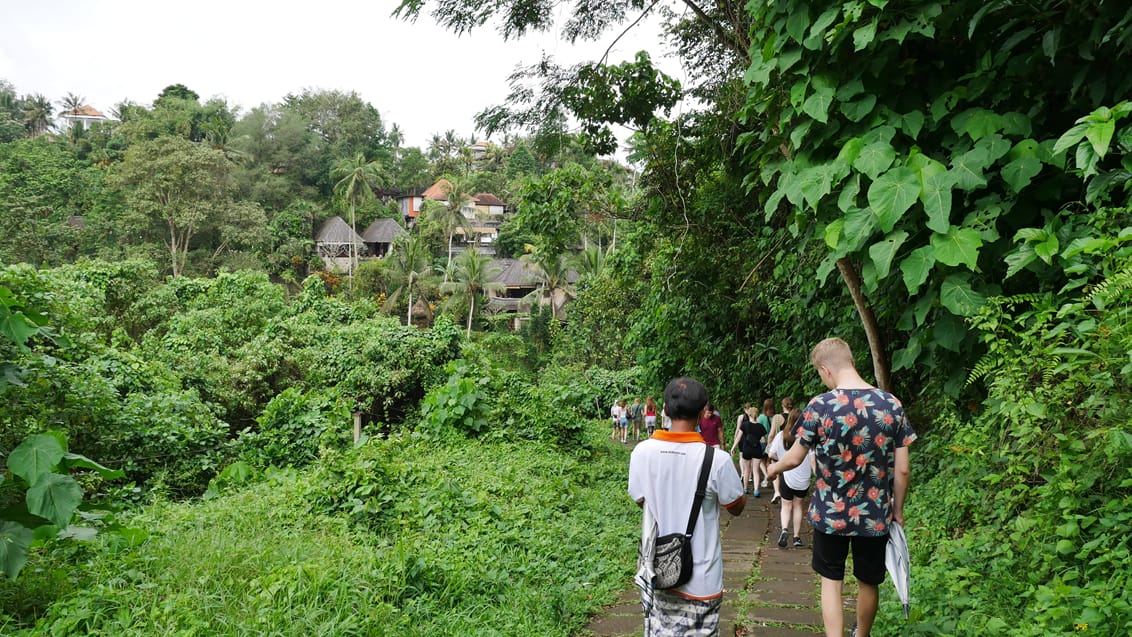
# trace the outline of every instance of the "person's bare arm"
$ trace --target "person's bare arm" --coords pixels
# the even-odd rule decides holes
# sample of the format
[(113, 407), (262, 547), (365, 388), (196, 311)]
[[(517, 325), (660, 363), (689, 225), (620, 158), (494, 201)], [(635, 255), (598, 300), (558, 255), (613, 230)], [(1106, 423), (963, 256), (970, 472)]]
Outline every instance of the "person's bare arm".
[(795, 443), (780, 460), (769, 466), (767, 472), (767, 479), (772, 480), (785, 471), (798, 466), (805, 458), (808, 450), (799, 442)]
[[(730, 454), (734, 454), (736, 447), (740, 444), (743, 434), (742, 430), (737, 421), (736, 435), (730, 450)], [(741, 421), (741, 415), (740, 418)]]
[(894, 498), (892, 512), (893, 520), (903, 525), (904, 521), (903, 507), (910, 480), (910, 460), (908, 446), (895, 448)]

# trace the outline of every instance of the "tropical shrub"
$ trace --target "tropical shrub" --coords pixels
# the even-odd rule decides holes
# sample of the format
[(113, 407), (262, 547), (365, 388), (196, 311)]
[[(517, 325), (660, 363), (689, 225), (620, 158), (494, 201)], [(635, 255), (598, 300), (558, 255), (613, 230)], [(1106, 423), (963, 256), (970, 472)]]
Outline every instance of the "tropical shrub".
[(0, 574), (15, 579), (26, 563), (29, 549), (34, 541), (60, 537), (91, 539), (95, 529), (71, 526), (71, 522), (83, 499), (83, 487), (68, 473), (72, 469), (91, 469), (104, 479), (125, 477), (121, 471), (111, 470), (79, 454), (69, 453), (64, 435), (57, 433), (32, 435), (6, 455), (5, 471), (0, 476), (0, 523)]

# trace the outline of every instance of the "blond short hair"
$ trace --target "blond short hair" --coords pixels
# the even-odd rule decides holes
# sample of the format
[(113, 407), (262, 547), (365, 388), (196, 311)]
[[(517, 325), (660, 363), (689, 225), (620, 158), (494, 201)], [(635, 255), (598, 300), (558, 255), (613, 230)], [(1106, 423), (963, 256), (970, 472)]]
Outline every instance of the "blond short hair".
[(848, 368), (855, 368), (850, 347), (843, 339), (832, 337), (823, 340), (816, 345), (811, 352), (811, 362), (815, 367), (823, 365), (830, 369), (836, 370)]

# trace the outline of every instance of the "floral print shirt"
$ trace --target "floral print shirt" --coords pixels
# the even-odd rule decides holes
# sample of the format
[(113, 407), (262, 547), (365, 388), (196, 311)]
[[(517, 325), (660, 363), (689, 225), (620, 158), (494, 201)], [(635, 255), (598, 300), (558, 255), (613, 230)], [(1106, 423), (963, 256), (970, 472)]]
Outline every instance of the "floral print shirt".
[(815, 495), (810, 504), (809, 517), (815, 531), (828, 534), (854, 536), (883, 536), (887, 534), (893, 495), (896, 448), (907, 446), (917, 438), (908, 421), (899, 399), (882, 389), (836, 389), (817, 396), (806, 406), (796, 430), (797, 439), (806, 447), (814, 450), (817, 464)]

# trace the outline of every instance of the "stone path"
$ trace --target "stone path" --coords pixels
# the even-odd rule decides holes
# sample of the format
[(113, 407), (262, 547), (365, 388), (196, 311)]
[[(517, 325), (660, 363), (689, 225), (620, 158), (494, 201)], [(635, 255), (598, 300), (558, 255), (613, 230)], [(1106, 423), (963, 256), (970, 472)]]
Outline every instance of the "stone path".
[[(811, 532), (808, 523), (803, 522), (803, 539), (805, 547), (779, 549), (777, 542), (779, 527), (779, 504), (770, 504), (766, 489), (763, 498), (749, 498), (744, 513), (734, 518), (723, 512), (725, 527), (722, 532), (725, 589), (722, 616), (721, 636), (774, 637), (809, 637), (822, 633), (819, 580), (810, 567)], [(617, 601), (592, 620), (583, 635), (595, 637), (624, 637), (641, 635), (643, 628), (639, 591), (631, 586), (620, 594)], [(847, 625), (852, 625), (851, 613), (847, 613)]]

